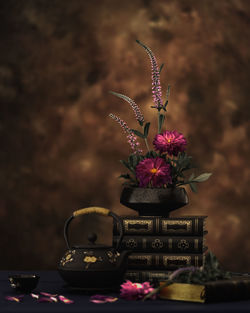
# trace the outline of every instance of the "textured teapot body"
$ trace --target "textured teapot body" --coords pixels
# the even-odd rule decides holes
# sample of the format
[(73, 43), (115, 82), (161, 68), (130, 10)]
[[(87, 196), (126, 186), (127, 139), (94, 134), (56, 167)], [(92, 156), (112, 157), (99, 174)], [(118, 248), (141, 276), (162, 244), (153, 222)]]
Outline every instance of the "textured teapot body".
[(125, 258), (126, 256), (126, 252), (122, 252), (121, 254), (113, 249), (112, 248), (108, 249), (107, 248), (101, 249), (72, 248), (72, 249), (66, 251), (66, 252), (60, 261), (59, 268), (65, 270), (93, 271), (104, 270), (110, 271), (114, 270), (118, 270), (126, 267), (126, 262)]
[[(79, 287), (88, 290), (117, 290), (122, 282), (123, 281), (123, 277), (127, 267), (127, 251), (119, 252), (119, 248), (123, 235), (122, 223), (117, 215), (106, 209), (100, 208), (85, 208), (74, 212), (72, 217), (67, 220), (65, 225), (64, 234), (67, 246), (69, 248), (59, 262), (58, 271), (67, 284), (72, 287)], [(98, 213), (103, 212), (100, 210), (106, 210), (104, 215), (109, 215), (116, 219), (120, 226), (120, 239), (116, 247), (112, 247), (97, 245), (94, 244), (94, 239), (91, 245), (80, 247), (71, 247), (68, 241), (68, 226), (75, 215), (85, 214), (86, 212), (93, 213)]]

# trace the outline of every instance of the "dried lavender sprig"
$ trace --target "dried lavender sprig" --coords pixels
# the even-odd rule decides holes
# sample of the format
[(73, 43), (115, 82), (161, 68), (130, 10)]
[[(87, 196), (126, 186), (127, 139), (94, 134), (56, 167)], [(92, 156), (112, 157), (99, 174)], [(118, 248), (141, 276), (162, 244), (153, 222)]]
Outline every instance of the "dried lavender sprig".
[(176, 270), (171, 274), (166, 282), (160, 286), (156, 288), (145, 296), (143, 299), (143, 301), (149, 298), (150, 298), (157, 293), (162, 289), (172, 284), (173, 283), (175, 278), (179, 276), (179, 274), (183, 273), (184, 272), (194, 272), (198, 270), (200, 270), (200, 268), (198, 267), (190, 266), (192, 267), (188, 267), (180, 268)]
[(129, 103), (133, 110), (135, 115), (136, 120), (141, 124), (139, 125), (143, 125), (144, 119), (144, 117), (139, 107), (135, 102), (135, 101), (130, 98), (129, 97), (122, 94), (111, 91), (110, 92), (110, 93), (124, 100)]
[(127, 125), (128, 124), (117, 116), (111, 113), (108, 115), (117, 122), (122, 128), (125, 133), (128, 133), (127, 137), (128, 141), (129, 144), (134, 152), (135, 153), (140, 154), (143, 152), (141, 151), (143, 150), (139, 149), (139, 145), (140, 145), (132, 131)]
[(153, 100), (156, 108), (159, 110), (162, 108), (163, 108), (162, 96), (160, 80), (160, 73), (156, 58), (150, 48), (149, 48), (138, 40), (135, 41), (142, 46), (146, 51), (150, 58), (151, 63), (152, 79), (152, 90)]
[(141, 154), (142, 154), (143, 151), (140, 149), (139, 148), (139, 142), (137, 140), (135, 135), (131, 132), (132, 133), (129, 133), (128, 137), (127, 135), (128, 143), (129, 143), (131, 147), (134, 152), (134, 153)]

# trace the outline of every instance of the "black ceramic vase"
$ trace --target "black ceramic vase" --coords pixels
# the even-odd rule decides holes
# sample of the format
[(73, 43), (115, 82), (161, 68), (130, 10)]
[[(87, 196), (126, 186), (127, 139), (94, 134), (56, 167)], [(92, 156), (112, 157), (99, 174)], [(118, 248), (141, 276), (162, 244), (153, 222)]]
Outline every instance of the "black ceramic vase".
[(120, 203), (138, 212), (140, 216), (154, 216), (169, 217), (170, 212), (184, 206), (184, 205), (188, 204), (188, 197), (185, 188), (151, 188), (129, 187), (125, 187), (122, 191), (120, 199)]

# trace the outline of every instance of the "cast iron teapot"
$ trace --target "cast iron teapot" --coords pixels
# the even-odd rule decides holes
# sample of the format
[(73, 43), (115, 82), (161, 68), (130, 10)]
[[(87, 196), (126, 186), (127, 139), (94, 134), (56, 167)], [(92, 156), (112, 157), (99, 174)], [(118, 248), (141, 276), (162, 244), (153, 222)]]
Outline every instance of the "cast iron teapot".
[[(64, 236), (66, 243), (68, 249), (60, 261), (58, 270), (63, 279), (67, 282), (68, 286), (80, 288), (87, 290), (117, 290), (122, 282), (126, 268), (128, 251), (120, 251), (121, 242), (123, 237), (123, 228), (122, 223), (119, 217), (108, 209), (99, 207), (90, 207), (76, 210), (71, 217), (65, 222), (64, 231)], [(92, 233), (87, 237), (91, 244), (84, 246), (70, 246), (68, 238), (68, 228), (71, 221), (76, 217), (82, 215), (91, 214), (96, 213), (105, 216), (112, 216), (117, 221), (120, 235), (116, 247), (94, 244), (97, 238), (96, 234)]]

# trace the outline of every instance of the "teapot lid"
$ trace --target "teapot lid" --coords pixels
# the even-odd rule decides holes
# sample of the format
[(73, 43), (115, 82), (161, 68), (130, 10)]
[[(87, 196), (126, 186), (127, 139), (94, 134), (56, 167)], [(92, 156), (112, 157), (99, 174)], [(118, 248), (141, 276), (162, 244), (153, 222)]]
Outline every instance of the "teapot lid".
[(79, 245), (73, 246), (73, 249), (104, 249), (113, 249), (113, 247), (111, 246), (106, 245), (102, 244), (95, 244), (95, 242), (97, 239), (97, 235), (94, 233), (89, 233), (87, 238), (88, 238), (89, 243), (85, 245)]

